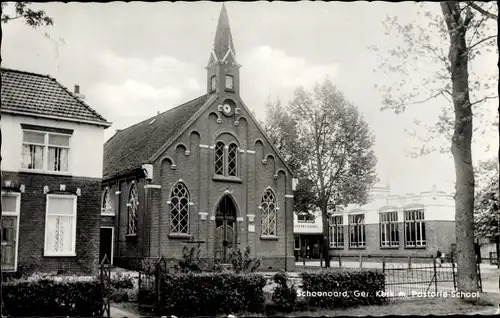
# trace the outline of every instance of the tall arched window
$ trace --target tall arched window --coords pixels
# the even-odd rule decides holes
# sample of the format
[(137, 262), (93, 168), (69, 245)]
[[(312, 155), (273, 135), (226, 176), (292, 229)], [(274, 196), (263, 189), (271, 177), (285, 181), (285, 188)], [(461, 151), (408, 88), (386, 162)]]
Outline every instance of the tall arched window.
[(137, 234), (137, 229), (138, 207), (139, 203), (138, 198), (138, 193), (137, 188), (135, 183), (133, 183), (130, 190), (128, 200), (127, 206), (128, 208), (128, 227), (127, 234), (134, 235), (132, 234)]
[(215, 147), (215, 174), (220, 175), (224, 175), (224, 164), (225, 160), (224, 159), (224, 144), (225, 143), (218, 141)]
[(189, 193), (187, 187), (183, 183), (179, 182), (172, 188), (170, 200), (171, 229), (171, 233), (185, 234), (189, 234)]
[(228, 150), (228, 175), (231, 176), (236, 176), (237, 174), (237, 150), (238, 148), (236, 144), (230, 144)]
[(114, 213), (112, 205), (110, 193), (109, 189), (105, 189), (103, 193), (102, 200), (101, 210), (101, 214), (113, 215)]
[(264, 193), (261, 199), (261, 204), (262, 218), (261, 222), (262, 228), (262, 235), (266, 235), (277, 236), (277, 219), (276, 202), (276, 198), (273, 191), (271, 189), (267, 189)]

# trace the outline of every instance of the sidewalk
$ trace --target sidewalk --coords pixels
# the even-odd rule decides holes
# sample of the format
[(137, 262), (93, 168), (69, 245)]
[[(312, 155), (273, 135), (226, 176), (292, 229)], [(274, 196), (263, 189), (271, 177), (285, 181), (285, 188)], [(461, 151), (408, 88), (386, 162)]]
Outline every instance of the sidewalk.
[(125, 318), (123, 317), (132, 318), (137, 318), (142, 317), (138, 315), (113, 306), (113, 304), (111, 304), (110, 309), (110, 317), (113, 318)]

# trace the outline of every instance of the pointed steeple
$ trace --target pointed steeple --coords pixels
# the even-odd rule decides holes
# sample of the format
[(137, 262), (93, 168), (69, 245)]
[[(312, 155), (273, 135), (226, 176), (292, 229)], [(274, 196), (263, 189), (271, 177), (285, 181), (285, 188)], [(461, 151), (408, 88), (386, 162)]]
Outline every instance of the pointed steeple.
[(230, 28), (228, 16), (225, 5), (223, 3), (219, 17), (214, 42), (207, 67), (207, 88), (208, 94), (239, 94), (239, 70), (240, 66), (236, 60), (236, 54)]
[(236, 54), (234, 46), (227, 13), (226, 9), (223, 3), (221, 10), (216, 31), (214, 42), (214, 52), (218, 60), (223, 60), (230, 48), (234, 55)]

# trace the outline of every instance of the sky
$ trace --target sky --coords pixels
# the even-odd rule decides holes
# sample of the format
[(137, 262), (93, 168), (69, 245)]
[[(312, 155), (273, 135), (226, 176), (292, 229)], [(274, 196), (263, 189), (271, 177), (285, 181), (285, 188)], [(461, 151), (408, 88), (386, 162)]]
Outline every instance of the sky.
[[(418, 105), (401, 114), (381, 110), (382, 95), (374, 86), (388, 82), (388, 76), (375, 72), (379, 64), (374, 53), (368, 50), (368, 46), (390, 47), (400, 44), (399, 39), (387, 35), (382, 22), (387, 15), (397, 16), (400, 21), (418, 21), (419, 5), (412, 2), (261, 2), (226, 2), (237, 58), (241, 66), (241, 96), (249, 108), (261, 119), (265, 119), (265, 104), (267, 100), (279, 98), (286, 103), (292, 99), (294, 91), (299, 85), (311, 90), (313, 85), (328, 78), (357, 106), (374, 133), (376, 140), (374, 148), (378, 160), (377, 171), (380, 181), (389, 184), (393, 193), (400, 194), (430, 190), (434, 185), (441, 191), (454, 192), (455, 172), (451, 155), (435, 153), (424, 157), (413, 158), (407, 154), (409, 150), (422, 145), (406, 133), (404, 129), (412, 129), (414, 120), (431, 123), (436, 120), (444, 100), (431, 101), (425, 105)], [(221, 7), (220, 3), (203, 1), (199, 2), (153, 2), (69, 3), (55, 2), (32, 5), (43, 10), (54, 19), (54, 26), (32, 29), (16, 20), (2, 26), (3, 36), (1, 51), (3, 67), (51, 75), (71, 90), (78, 84), (88, 104), (113, 124), (105, 133), (105, 140), (109, 139), (117, 129), (122, 129), (204, 94), (207, 64)], [(474, 138), (473, 161), (495, 158), (498, 147), (498, 130), (488, 122), (487, 134)], [(484, 54), (475, 64), (476, 70), (484, 73), (497, 68), (498, 53)], [(482, 105), (491, 122), (498, 122), (498, 98)], [(427, 7), (439, 13), (439, 3), (429, 3)], [(486, 151), (488, 143), (494, 146)]]

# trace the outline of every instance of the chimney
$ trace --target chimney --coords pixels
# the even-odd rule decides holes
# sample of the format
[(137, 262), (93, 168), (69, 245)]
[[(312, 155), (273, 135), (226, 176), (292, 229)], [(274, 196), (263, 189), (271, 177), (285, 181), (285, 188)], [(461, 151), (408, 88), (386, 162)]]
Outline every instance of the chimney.
[(85, 98), (85, 96), (84, 95), (80, 93), (80, 86), (78, 85), (74, 85), (74, 94), (79, 100), (83, 101)]

